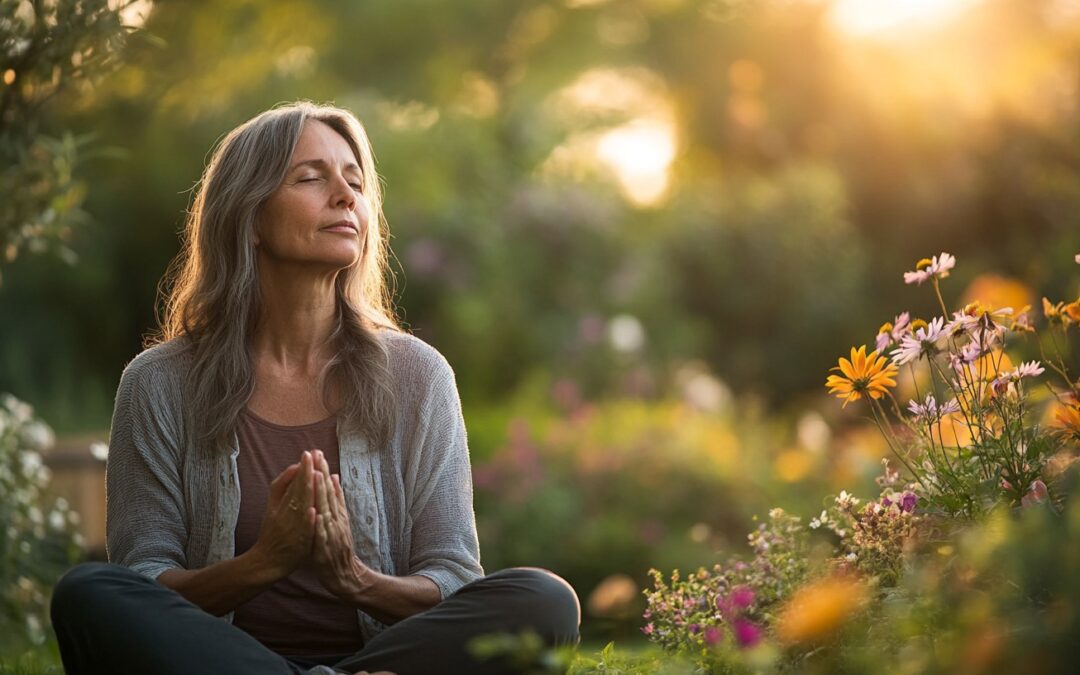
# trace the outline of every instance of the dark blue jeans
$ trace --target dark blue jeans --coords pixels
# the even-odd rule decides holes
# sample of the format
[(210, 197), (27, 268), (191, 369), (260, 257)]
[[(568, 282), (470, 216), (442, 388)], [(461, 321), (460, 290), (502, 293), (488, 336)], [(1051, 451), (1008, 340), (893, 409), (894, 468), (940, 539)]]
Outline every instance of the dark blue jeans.
[(328, 655), (322, 658), (286, 658), (275, 653), (235, 626), (198, 608), (177, 593), (123, 566), (101, 563), (88, 563), (75, 567), (62, 577), (55, 588), (50, 612), (67, 675), (122, 675), (126, 673), (165, 675), (300, 675), (321, 664), (341, 673), (388, 671), (401, 675), (444, 673), (494, 674), (512, 672), (504, 662), (473, 660), (466, 647), (470, 639), (479, 635), (532, 629), (550, 646), (577, 644), (581, 608), (570, 584), (549, 572), (535, 568), (513, 568), (496, 572), (464, 586), (431, 609), (389, 626), (354, 654)]

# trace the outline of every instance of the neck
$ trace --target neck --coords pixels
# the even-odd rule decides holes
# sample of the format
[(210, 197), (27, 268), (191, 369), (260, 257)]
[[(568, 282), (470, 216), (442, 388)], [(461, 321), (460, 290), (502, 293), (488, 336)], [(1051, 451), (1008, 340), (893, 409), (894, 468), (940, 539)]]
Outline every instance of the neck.
[(331, 347), (328, 343), (336, 319), (335, 288), (336, 271), (328, 273), (324, 270), (313, 271), (309, 268), (282, 269), (279, 263), (262, 264), (268, 261), (260, 260), (261, 313), (253, 338), (253, 356), (264, 364), (283, 369), (291, 374), (316, 374), (330, 357)]

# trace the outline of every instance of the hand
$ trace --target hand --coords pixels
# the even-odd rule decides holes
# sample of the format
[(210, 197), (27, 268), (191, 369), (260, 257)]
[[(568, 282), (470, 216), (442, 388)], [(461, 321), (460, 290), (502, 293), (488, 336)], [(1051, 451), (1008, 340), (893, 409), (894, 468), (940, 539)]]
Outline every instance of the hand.
[(278, 578), (286, 576), (298, 567), (311, 553), (316, 519), (313, 478), (315, 472), (314, 457), (311, 452), (304, 451), (299, 462), (288, 467), (274, 479), (270, 486), (270, 493), (259, 536), (251, 550), (273, 573)]
[(316, 515), (312, 556), (317, 576), (325, 588), (335, 595), (356, 604), (366, 585), (370, 570), (355, 555), (350, 523), (339, 474), (331, 475), (325, 457), (321, 451), (315, 449), (314, 496)]

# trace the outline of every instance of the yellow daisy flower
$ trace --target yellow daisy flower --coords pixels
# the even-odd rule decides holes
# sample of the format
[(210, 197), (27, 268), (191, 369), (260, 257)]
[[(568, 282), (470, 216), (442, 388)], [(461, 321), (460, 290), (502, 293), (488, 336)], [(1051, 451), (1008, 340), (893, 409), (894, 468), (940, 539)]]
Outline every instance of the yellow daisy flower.
[(887, 389), (896, 386), (895, 378), (898, 372), (896, 365), (889, 362), (887, 358), (874, 351), (867, 355), (865, 344), (857, 349), (852, 346), (850, 359), (840, 357), (838, 366), (831, 369), (840, 371), (841, 375), (830, 375), (825, 384), (830, 394), (834, 394), (844, 401), (844, 408), (849, 402), (858, 400), (865, 396), (878, 400), (886, 393)]

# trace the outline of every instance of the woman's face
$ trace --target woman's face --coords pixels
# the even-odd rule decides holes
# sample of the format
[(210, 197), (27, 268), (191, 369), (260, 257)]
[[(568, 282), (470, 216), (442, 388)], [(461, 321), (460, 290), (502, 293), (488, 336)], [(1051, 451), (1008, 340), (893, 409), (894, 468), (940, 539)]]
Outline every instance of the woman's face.
[(360, 259), (370, 218), (367, 201), (361, 193), (362, 177), (358, 162), (346, 140), (329, 126), (316, 120), (307, 120), (283, 180), (264, 206), (256, 227), (255, 244), (261, 254), (277, 262), (321, 265), (339, 269), (355, 264)]

